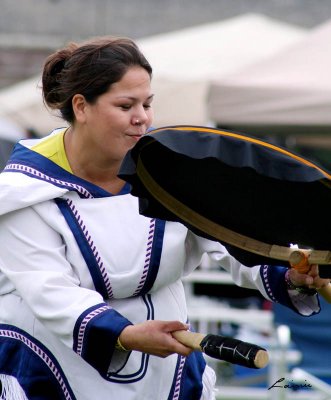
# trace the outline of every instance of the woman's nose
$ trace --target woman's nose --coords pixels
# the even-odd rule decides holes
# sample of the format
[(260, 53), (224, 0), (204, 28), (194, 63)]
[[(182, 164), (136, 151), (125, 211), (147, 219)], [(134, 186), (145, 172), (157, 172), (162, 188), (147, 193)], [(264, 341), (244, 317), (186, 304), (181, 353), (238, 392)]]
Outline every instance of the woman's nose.
[(136, 125), (140, 125), (145, 123), (148, 121), (149, 117), (144, 107), (139, 107), (133, 117), (133, 124)]

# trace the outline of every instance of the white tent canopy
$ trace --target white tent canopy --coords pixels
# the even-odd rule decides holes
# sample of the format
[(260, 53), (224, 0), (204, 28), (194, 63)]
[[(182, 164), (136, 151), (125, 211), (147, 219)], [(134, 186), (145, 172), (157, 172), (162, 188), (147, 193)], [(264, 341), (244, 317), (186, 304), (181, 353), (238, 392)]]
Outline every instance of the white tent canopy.
[(9, 156), (12, 151), (15, 141), (16, 142), (24, 136), (20, 127), (9, 121), (3, 118), (0, 118), (0, 171), (4, 167), (7, 160)]
[(178, 124), (190, 124), (203, 125), (208, 123), (208, 115), (206, 105), (206, 97), (211, 80), (240, 70), (260, 60), (267, 58), (281, 49), (297, 42), (305, 36), (306, 30), (257, 14), (246, 14), (241, 16), (218, 22), (181, 30), (140, 40), (138, 43), (153, 67), (154, 73), (153, 83), (155, 95), (155, 125), (160, 126)]
[[(206, 100), (209, 84), (211, 80), (240, 70), (260, 60), (267, 58), (281, 49), (299, 41), (306, 35), (306, 30), (277, 21), (261, 15), (253, 14), (248, 14), (227, 20), (155, 36), (139, 40), (138, 44), (152, 65), (154, 70), (153, 77), (153, 91), (155, 95), (155, 119), (154, 126), (161, 126), (177, 124), (189, 124), (204, 125), (208, 123)], [(53, 128), (65, 124), (59, 118), (50, 114), (45, 108), (42, 101), (40, 86), (40, 77), (37, 76), (4, 90), (0, 91), (0, 115), (12, 120), (23, 128), (31, 128), (43, 135)]]
[(23, 132), (21, 127), (10, 120), (3, 118), (0, 117), (0, 140), (2, 139), (10, 141), (16, 141), (25, 136)]
[(304, 126), (309, 127), (329, 127), (330, 133), (331, 120), (331, 22), (330, 21), (314, 29), (299, 42), (273, 55), (267, 59), (244, 69), (237, 73), (217, 78), (211, 86), (208, 99), (209, 118), (219, 125), (234, 127), (264, 126), (275, 127), (285, 126), (289, 128)]
[(27, 129), (31, 129), (42, 135), (57, 127), (64, 125), (64, 122), (60, 119), (46, 110), (42, 98), (41, 86), (39, 75), (18, 83), (0, 91), (0, 118), (5, 118), (13, 122), (15, 125), (20, 127), (23, 134)]

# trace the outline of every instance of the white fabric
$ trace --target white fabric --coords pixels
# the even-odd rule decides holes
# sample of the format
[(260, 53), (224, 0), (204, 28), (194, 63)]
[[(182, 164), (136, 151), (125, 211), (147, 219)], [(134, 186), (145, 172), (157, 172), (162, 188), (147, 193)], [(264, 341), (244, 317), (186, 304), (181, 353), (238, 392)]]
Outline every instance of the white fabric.
[(215, 400), (216, 388), (215, 389), (216, 381), (216, 375), (213, 369), (207, 365), (204, 372), (203, 377), (203, 385), (204, 383), (203, 390), (201, 400)]
[(23, 389), (19, 384), (16, 378), (12, 376), (8, 375), (0, 374), (0, 389), (2, 386), (2, 391), (0, 391), (0, 400), (28, 400)]
[(308, 296), (299, 292), (295, 290), (289, 290), (289, 294), (292, 302), (295, 307), (300, 310), (301, 315), (305, 316), (309, 316), (313, 313), (318, 313), (320, 310), (320, 306), (318, 301), (317, 296)]

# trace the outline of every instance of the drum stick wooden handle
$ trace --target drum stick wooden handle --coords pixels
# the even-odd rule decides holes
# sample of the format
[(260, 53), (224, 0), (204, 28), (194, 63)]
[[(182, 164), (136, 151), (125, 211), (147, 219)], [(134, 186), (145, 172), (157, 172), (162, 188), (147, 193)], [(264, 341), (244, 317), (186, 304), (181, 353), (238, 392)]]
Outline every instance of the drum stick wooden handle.
[(181, 330), (179, 331), (172, 332), (172, 335), (180, 342), (190, 348), (201, 351), (213, 358), (227, 361), (234, 364), (238, 364), (250, 368), (257, 368), (255, 369), (264, 368), (270, 359), (266, 350), (256, 345), (220, 335), (214, 335), (190, 332), (190, 331)]
[[(308, 272), (310, 268), (309, 257), (309, 251), (305, 252), (301, 250), (295, 250), (291, 253), (289, 261), (292, 268), (294, 268), (299, 271), (298, 272), (302, 273), (306, 273)], [(331, 285), (329, 282), (329, 284), (319, 289), (317, 289), (317, 292), (329, 303), (331, 303)]]
[(172, 332), (172, 336), (173, 336), (180, 342), (186, 346), (192, 348), (192, 349), (202, 351), (202, 349), (200, 345), (202, 341), (206, 335), (201, 333), (192, 332), (183, 330), (179, 330), (179, 331)]

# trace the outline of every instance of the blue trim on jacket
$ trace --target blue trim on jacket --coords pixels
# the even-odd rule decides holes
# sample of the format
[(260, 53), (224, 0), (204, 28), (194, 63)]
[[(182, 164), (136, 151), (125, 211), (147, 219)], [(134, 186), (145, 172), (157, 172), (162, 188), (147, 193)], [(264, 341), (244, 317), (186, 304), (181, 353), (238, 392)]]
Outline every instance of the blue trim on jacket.
[(15, 377), (24, 391), (29, 400), (52, 400), (56, 399), (63, 400), (75, 400), (76, 398), (72, 390), (62, 369), (53, 354), (41, 343), (26, 332), (14, 326), (5, 324), (0, 324), (0, 373)]
[[(142, 380), (146, 374), (150, 357), (150, 355), (145, 353), (140, 353), (141, 357), (140, 366), (136, 372), (129, 374), (121, 374), (120, 372), (108, 374), (107, 381), (125, 384), (132, 383)], [(147, 311), (146, 320), (154, 320), (154, 307), (152, 301), (151, 294), (146, 296), (142, 296), (142, 299), (146, 306)], [(129, 353), (128, 358), (131, 357)], [(127, 358), (126, 362), (129, 360)]]
[(73, 350), (81, 356), (86, 361), (91, 365), (106, 379), (108, 370), (118, 337), (125, 327), (133, 324), (123, 316), (106, 304), (104, 303), (92, 307), (88, 309), (80, 316), (76, 322), (74, 330), (74, 341)]
[[(20, 172), (33, 178), (45, 181), (56, 186), (77, 192), (82, 197), (92, 197), (96, 198), (113, 196), (112, 194), (103, 189), (98, 186), (91, 183), (70, 173), (52, 161), (40, 154), (23, 146), (22, 144), (18, 143), (15, 146), (12, 154), (8, 161), (4, 171), (7, 172)], [(118, 195), (129, 194), (131, 187), (127, 182)], [(83, 188), (86, 192), (77, 189), (77, 186)], [(20, 169), (12, 167), (15, 165), (20, 165)]]
[(203, 388), (202, 379), (203, 374), (206, 366), (206, 362), (203, 357), (202, 352), (194, 351), (187, 357), (178, 356), (178, 359), (173, 382), (168, 398), (168, 400), (175, 398), (179, 400), (200, 400), (201, 398)]
[[(291, 309), (297, 313), (301, 315), (297, 308), (293, 304), (287, 288), (285, 278), (285, 274), (288, 268), (283, 266), (273, 266), (263, 265), (260, 269), (260, 273), (264, 287), (268, 295), (272, 301), (283, 305)], [(315, 312), (312, 314), (316, 314)]]
[(60, 198), (56, 198), (55, 201), (66, 221), (75, 238), (82, 255), (86, 263), (92, 278), (96, 291), (101, 294), (102, 298), (110, 298), (110, 294), (103, 277), (96, 257), (81, 226), (78, 221), (66, 200)]
[(162, 252), (163, 243), (165, 228), (165, 221), (156, 219), (155, 226), (153, 241), (151, 252), (151, 256), (146, 280), (142, 288), (138, 294), (143, 295), (149, 292), (154, 284), (159, 270), (160, 261)]

